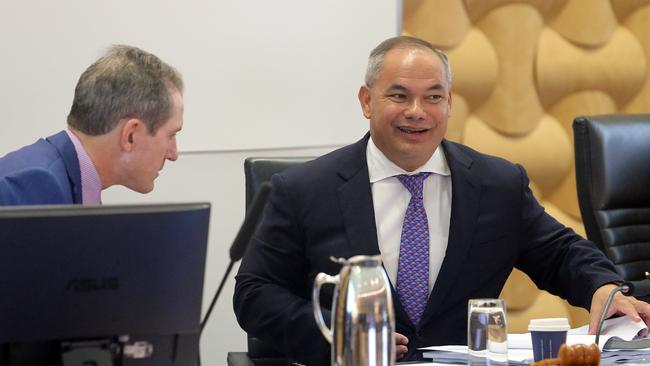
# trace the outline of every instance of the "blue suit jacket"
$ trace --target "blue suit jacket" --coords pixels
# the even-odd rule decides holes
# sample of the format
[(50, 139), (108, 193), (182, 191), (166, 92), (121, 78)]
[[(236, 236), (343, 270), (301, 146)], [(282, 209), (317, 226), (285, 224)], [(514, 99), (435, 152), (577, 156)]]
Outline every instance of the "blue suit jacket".
[(0, 159), (0, 205), (68, 204), (82, 203), (81, 176), (77, 155), (73, 144), (66, 132), (62, 131), (45, 139), (40, 139), (35, 143), (8, 154)]
[[(397, 331), (409, 337), (409, 359), (418, 359), (418, 347), (446, 344), (467, 344), (467, 301), (471, 298), (497, 298), (513, 267), (517, 267), (529, 275), (539, 287), (567, 299), (574, 305), (589, 308), (593, 292), (604, 283), (621, 280), (612, 263), (590, 242), (583, 239), (548, 215), (535, 199), (528, 187), (528, 179), (523, 168), (499, 158), (485, 155), (459, 144), (442, 141), (452, 178), (452, 206), (447, 252), (418, 328), (409, 321), (393, 289)], [(360, 141), (272, 178), (273, 190), (262, 221), (241, 264), (236, 280), (234, 307), (240, 325), (250, 334), (268, 342), (297, 361), (312, 364), (329, 364), (329, 347), (316, 325), (310, 300), (313, 281), (318, 271), (337, 275), (341, 267), (329, 260), (330, 256), (346, 258), (363, 254), (379, 254), (371, 190), (366, 159), (367, 136)], [(331, 307), (332, 286), (325, 286), (321, 294), (322, 306)]]

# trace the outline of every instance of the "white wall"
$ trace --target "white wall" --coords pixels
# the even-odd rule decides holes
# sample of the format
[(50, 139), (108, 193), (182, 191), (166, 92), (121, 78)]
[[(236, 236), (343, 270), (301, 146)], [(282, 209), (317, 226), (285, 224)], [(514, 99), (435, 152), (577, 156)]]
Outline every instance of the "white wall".
[(137, 46), (154, 53), (181, 71), (187, 86), (185, 96), (187, 121), (193, 121), (184, 132), (185, 150), (234, 149), (318, 145), (349, 142), (351, 135), (357, 135), (364, 129), (361, 124), (348, 123), (357, 111), (356, 93), (362, 80), (366, 58), (371, 48), (381, 40), (397, 33), (398, 0), (128, 0), (34, 0), (16, 1), (2, 0), (0, 4), (0, 42), (2, 49), (0, 60), (0, 101), (3, 113), (3, 130), (12, 134), (0, 134), (1, 150), (12, 150), (33, 140), (35, 130), (44, 135), (58, 131), (69, 111), (75, 84), (82, 71), (112, 44), (123, 43)]
[[(0, 3), (0, 106), (3, 113), (0, 155), (63, 129), (78, 76), (111, 44), (122, 43), (134, 45), (154, 53), (181, 71), (185, 80), (185, 126), (179, 137), (180, 159), (166, 165), (152, 194), (140, 195), (118, 187), (104, 191), (103, 203), (130, 203), (208, 201), (213, 203), (204, 295), (204, 312), (227, 266), (229, 246), (239, 227), (244, 211), (243, 159), (248, 156), (316, 156), (361, 137), (367, 129), (355, 96), (362, 81), (367, 54), (380, 40), (397, 34), (400, 28), (401, 0), (391, 0), (42, 0), (4, 1)], [(232, 309), (233, 271), (202, 338), (203, 365), (224, 364), (227, 351), (246, 350), (245, 335), (236, 323)]]

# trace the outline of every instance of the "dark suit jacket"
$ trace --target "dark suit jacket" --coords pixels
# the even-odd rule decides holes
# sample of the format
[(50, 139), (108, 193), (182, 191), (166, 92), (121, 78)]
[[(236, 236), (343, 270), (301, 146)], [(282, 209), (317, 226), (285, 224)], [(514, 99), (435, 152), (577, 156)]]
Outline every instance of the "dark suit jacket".
[(81, 176), (77, 155), (73, 144), (66, 132), (62, 131), (45, 139), (40, 139), (35, 143), (8, 154), (0, 159), (0, 205), (66, 204), (82, 203)]
[[(419, 327), (409, 321), (393, 290), (397, 331), (409, 337), (409, 359), (417, 358), (416, 347), (446, 344), (466, 344), (468, 298), (497, 298), (513, 267), (517, 267), (529, 275), (539, 287), (569, 300), (572, 304), (588, 308), (594, 291), (604, 283), (621, 280), (611, 262), (590, 242), (583, 239), (545, 213), (528, 188), (528, 179), (522, 167), (449, 141), (442, 141), (452, 178), (452, 200), (450, 230), (446, 255)], [(330, 348), (316, 326), (310, 300), (313, 280), (318, 272), (338, 274), (340, 266), (330, 261), (329, 256), (342, 257), (379, 253), (366, 157), (367, 135), (363, 140), (273, 177), (273, 190), (262, 221), (243, 260), (236, 279), (234, 306), (239, 323), (248, 333), (271, 343), (297, 361), (312, 364), (328, 364)], [(323, 306), (331, 307), (331, 290), (322, 292)]]

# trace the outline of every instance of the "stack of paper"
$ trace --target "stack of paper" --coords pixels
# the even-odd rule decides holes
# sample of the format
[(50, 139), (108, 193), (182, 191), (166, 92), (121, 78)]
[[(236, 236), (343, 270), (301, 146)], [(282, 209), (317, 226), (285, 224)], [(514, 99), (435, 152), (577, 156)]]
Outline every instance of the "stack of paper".
[[(601, 350), (601, 365), (605, 366), (618, 365), (622, 363), (650, 363), (650, 341), (647, 328), (643, 322), (635, 323), (626, 316), (613, 319), (606, 320), (603, 329), (599, 342), (599, 346)], [(517, 365), (530, 363), (533, 359), (532, 343), (530, 333), (522, 334), (508, 334), (508, 352), (509, 364)], [(425, 358), (429, 358), (438, 363), (467, 364), (467, 346), (434, 346), (421, 349)], [(570, 330), (567, 339), (567, 344), (571, 345), (578, 344), (593, 344), (596, 336), (587, 334), (588, 326), (579, 328)]]
[[(460, 364), (467, 364), (467, 346), (433, 346), (420, 349), (424, 350), (423, 355), (424, 358), (431, 359), (435, 363)], [(528, 365), (533, 358), (533, 354), (532, 349), (508, 349), (508, 365), (512, 365), (519, 366)]]

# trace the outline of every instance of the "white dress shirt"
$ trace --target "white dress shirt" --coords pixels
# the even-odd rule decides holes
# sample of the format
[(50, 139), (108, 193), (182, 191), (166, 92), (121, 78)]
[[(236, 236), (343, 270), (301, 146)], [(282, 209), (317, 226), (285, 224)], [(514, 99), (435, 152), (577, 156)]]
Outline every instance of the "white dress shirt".
[(396, 285), (402, 227), (407, 207), (411, 197), (410, 193), (395, 176), (402, 174), (410, 175), (426, 172), (432, 173), (424, 182), (423, 199), (428, 221), (430, 238), (429, 288), (430, 293), (438, 275), (445, 256), (448, 240), (451, 209), (452, 191), (451, 174), (441, 144), (435, 151), (431, 158), (422, 166), (412, 172), (408, 172), (396, 165), (383, 154), (370, 138), (368, 142), (366, 153), (371, 187), (379, 247), (387, 274), (395, 289)]
[(101, 204), (101, 196), (102, 186), (100, 177), (94, 164), (84, 148), (80, 140), (69, 128), (66, 132), (73, 144), (76, 151), (80, 169), (82, 196), (82, 204), (87, 205), (89, 204), (94, 205)]

